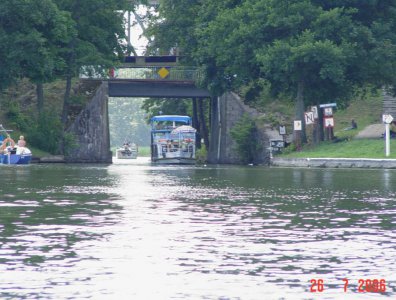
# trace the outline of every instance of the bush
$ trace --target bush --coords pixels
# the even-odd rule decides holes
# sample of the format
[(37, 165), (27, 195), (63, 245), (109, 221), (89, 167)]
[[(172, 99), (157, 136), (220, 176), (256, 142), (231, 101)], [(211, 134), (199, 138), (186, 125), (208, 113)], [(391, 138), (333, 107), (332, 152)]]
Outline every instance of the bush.
[(75, 135), (73, 133), (65, 132), (63, 136), (63, 147), (62, 151), (65, 156), (68, 156), (74, 149), (78, 147), (77, 139)]
[(248, 114), (244, 114), (241, 118), (230, 131), (232, 137), (235, 141), (237, 145), (236, 149), (239, 156), (243, 163), (254, 163), (255, 159), (258, 153), (262, 148), (259, 142), (257, 128), (255, 122), (250, 118)]
[(197, 149), (196, 152), (196, 162), (199, 164), (203, 164), (207, 162), (207, 150), (204, 144), (202, 144), (200, 149)]
[(52, 154), (56, 154), (59, 149), (59, 143), (61, 139), (62, 135), (62, 125), (60, 120), (58, 116), (54, 115), (49, 112), (43, 112), (39, 117), (35, 125), (32, 126), (28, 129), (27, 134), (29, 139), (29, 143), (33, 146), (45, 151), (49, 152)]
[(21, 111), (19, 103), (14, 101), (10, 101), (8, 105), (8, 110), (5, 115), (8, 120), (11, 127), (16, 128), (22, 131), (26, 131), (31, 125), (28, 120), (29, 120), (28, 116), (27, 116)]

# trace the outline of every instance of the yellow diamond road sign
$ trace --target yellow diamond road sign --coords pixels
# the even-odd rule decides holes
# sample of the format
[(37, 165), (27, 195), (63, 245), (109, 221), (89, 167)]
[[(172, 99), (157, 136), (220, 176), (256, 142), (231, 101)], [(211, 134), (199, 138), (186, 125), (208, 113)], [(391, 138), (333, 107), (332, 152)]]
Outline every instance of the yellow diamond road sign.
[(164, 79), (165, 78), (169, 75), (169, 71), (164, 67), (162, 67), (158, 72), (158, 73), (160, 76), (160, 77)]

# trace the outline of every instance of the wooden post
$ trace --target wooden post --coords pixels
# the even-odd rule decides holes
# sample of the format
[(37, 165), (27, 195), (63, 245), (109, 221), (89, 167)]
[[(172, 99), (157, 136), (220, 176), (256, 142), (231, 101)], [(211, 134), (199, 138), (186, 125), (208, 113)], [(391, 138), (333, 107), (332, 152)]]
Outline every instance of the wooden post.
[(301, 151), (301, 131), (295, 131), (296, 139), (295, 138), (296, 147), (297, 151)]
[(294, 140), (296, 147), (297, 151), (301, 151), (302, 142), (301, 138), (302, 122), (301, 120), (295, 120), (294, 123)]

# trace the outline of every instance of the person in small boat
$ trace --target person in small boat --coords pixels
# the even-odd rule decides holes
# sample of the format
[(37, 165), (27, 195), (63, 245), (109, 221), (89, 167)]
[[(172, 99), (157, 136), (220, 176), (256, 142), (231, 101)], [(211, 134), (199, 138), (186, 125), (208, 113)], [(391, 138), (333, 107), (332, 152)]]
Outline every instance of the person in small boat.
[(124, 142), (123, 146), (125, 150), (128, 150), (130, 146), (130, 143), (126, 141), (127, 142)]
[(18, 143), (17, 141), (17, 146), (20, 147), (26, 147), (26, 142), (24, 136), (21, 135), (19, 138)]

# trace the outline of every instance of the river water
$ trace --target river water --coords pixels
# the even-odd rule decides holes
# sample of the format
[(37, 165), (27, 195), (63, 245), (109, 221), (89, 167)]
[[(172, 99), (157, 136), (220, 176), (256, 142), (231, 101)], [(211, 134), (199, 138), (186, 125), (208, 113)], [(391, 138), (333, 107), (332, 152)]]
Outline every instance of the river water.
[[(154, 166), (145, 158), (131, 161), (116, 161), (111, 165), (83, 165), (43, 164), (24, 166), (0, 166), (0, 299), (355, 299), (396, 299), (396, 170), (326, 169), (303, 169), (221, 166)], [(358, 292), (359, 280), (384, 279), (386, 292)], [(348, 279), (348, 287), (344, 293), (344, 279)]]

